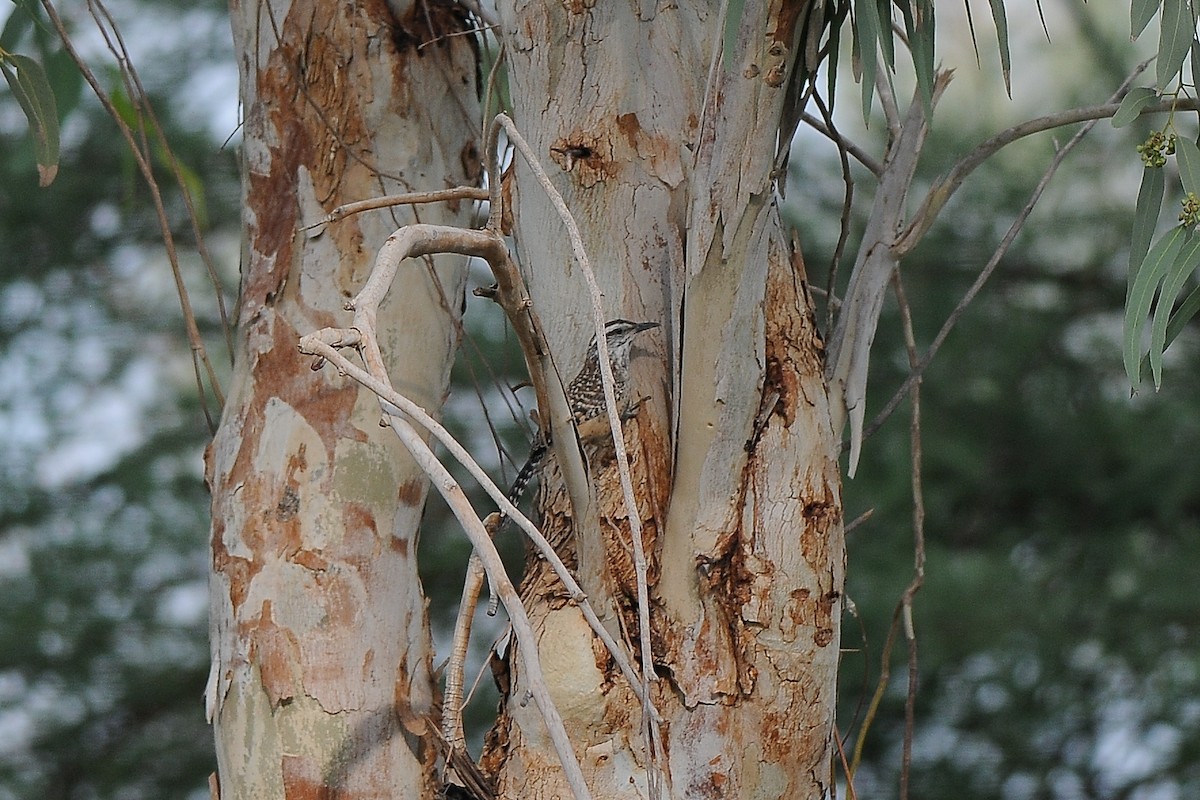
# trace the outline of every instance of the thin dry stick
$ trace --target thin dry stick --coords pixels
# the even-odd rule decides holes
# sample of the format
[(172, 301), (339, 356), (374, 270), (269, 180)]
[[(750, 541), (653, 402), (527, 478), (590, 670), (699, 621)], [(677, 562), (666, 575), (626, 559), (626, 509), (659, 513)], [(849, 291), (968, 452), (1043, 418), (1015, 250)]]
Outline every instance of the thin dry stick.
[(853, 782), (852, 776), (845, 752), (840, 734), (835, 723), (833, 739), (838, 753), (840, 763), (846, 776), (846, 786), (849, 797), (849, 800), (857, 800), (857, 797)]
[[(217, 272), (216, 265), (200, 228), (200, 221), (191, 192), (183, 176), (180, 164), (167, 138), (126, 46), (118, 26), (101, 0), (88, 0), (94, 18), (122, 72), (126, 77), (127, 93), (133, 101), (140, 118), (149, 121), (151, 129), (172, 173), (184, 203), (197, 250), (213, 288), (230, 363), (234, 359), (233, 327), (229, 319), (225, 303), (223, 287)], [(116, 49), (109, 40), (104, 26), (96, 13), (102, 16), (111, 30), (116, 43)], [(213, 387), (219, 403), (224, 404), (219, 387)]]
[[(1136, 78), (1149, 64), (1150, 60), (1140, 63), (1106, 104), (1066, 110), (1020, 123), (986, 140), (957, 162), (947, 175), (932, 186), (910, 224), (897, 239), (897, 248), (901, 254), (911, 252), (932, 225), (941, 209), (974, 170), (1002, 148), (1024, 137), (1080, 122), (1090, 122), (1089, 129), (1099, 120), (1113, 117), (1121, 106), (1116, 100), (1121, 97)], [(1191, 99), (1168, 99), (1143, 108), (1139, 114), (1160, 113), (1178, 110), (1196, 110), (1197, 102)]]
[(462, 200), (485, 201), (489, 196), (485, 188), (461, 186), (449, 189), (424, 192), (416, 192), (378, 197), (344, 204), (335, 208), (320, 220), (302, 227), (302, 231), (313, 231), (310, 236), (319, 235), (325, 227), (352, 215), (378, 209), (406, 205)]
[(890, 681), (890, 659), (899, 625), (901, 607), (899, 603), (894, 610), (887, 637), (880, 655), (881, 673), (874, 692), (869, 703), (857, 736), (854, 750), (849, 769), (849, 774), (852, 779), (860, 764), (867, 736), (872, 726)]
[(827, 126), (823, 120), (808, 112), (804, 112), (801, 117), (802, 121), (810, 127), (830, 140), (839, 148), (855, 158), (861, 165), (877, 177), (881, 175), (883, 170), (882, 164), (864, 150), (861, 146), (846, 138), (839, 132)]
[(51, 0), (40, 0), (67, 53), (118, 128), (149, 189), (175, 283), (193, 356), (193, 368), (203, 412), (211, 430), (215, 430), (215, 419), (208, 406), (204, 383), (206, 377), (216, 396), (219, 405), (223, 403), (219, 381), (208, 357), (183, 280), (175, 243), (165, 209), (165, 203), (149, 162), (130, 128), (123, 120), (107, 94), (101, 87), (93, 72), (77, 51), (67, 30)]
[[(1063, 147), (1059, 148), (1024, 206), (1012, 223), (991, 257), (962, 298), (947, 318), (926, 352), (885, 406), (868, 426), (863, 431), (862, 438), (866, 439), (877, 431), (890, 416), (930, 364), (952, 330), (995, 270), (1026, 222), (1044, 190), (1066, 157), (1095, 126), (1102, 117), (1091, 119), (1079, 129)], [(1126, 89), (1124, 85), (1113, 97), (1118, 97)], [(1132, 82), (1137, 71), (1126, 83)]]
[[(854, 183), (851, 174), (845, 141), (836, 128), (830, 110), (823, 101), (818, 93), (814, 90), (812, 96), (836, 144), (841, 166), (843, 182), (845, 186), (839, 226), (839, 236), (831, 259), (826, 285), (827, 297), (832, 298), (836, 291), (838, 270), (850, 232), (850, 221), (854, 192)], [(834, 303), (826, 302), (826, 331), (832, 331), (834, 318)], [(812, 78), (815, 83), (816, 76)]]
[[(452, 747), (465, 751), (466, 741), (462, 717), (464, 706), (464, 667), (469, 648), (470, 634), (474, 615), (487, 572), (479, 555), (473, 551), (469, 559), (451, 645), (451, 654), (447, 666), (445, 695), (443, 701), (442, 734)], [(490, 515), (484, 525), (490, 537), (494, 534), (490, 521), (499, 515)]]
[(403, 415), (394, 412), (388, 405), (401, 408), (414, 405), (393, 390), (382, 361), (382, 356), (368, 328), (358, 328), (359, 337), (348, 331), (359, 344), (369, 371), (364, 371), (354, 366), (331, 345), (315, 334), (302, 338), (302, 351), (318, 355), (377, 394), (392, 428), (415, 461), (443, 497), (459, 522), (481, 560), (491, 583), (504, 604), (519, 644), (518, 648), (529, 684), (529, 691), (538, 707), (564, 771), (564, 775), (577, 800), (591, 798), (564, 724), (550, 694), (537, 653), (537, 638), (515, 587), (507, 575), (499, 554), (462, 489)]
[[(509, 139), (525, 159), (531, 171), (562, 219), (567, 231), (575, 257), (583, 275), (590, 294), (602, 382), (626, 513), (629, 521), (636, 581), (642, 673), (643, 710), (645, 723), (652, 727), (654, 716), (650, 707), (650, 682), (655, 676), (650, 630), (647, 567), (642, 536), (642, 526), (633, 491), (628, 455), (625, 447), (606, 338), (604, 331), (606, 320), (603, 304), (603, 295), (597, 283), (578, 228), (565, 202), (546, 174), (532, 150), (511, 119), (504, 114), (498, 114), (494, 124), (503, 127)], [(657, 757), (656, 734), (647, 730), (647, 747), (653, 761)], [(657, 782), (651, 779), (652, 794), (658, 789)]]
[[(926, 558), (924, 528), (925, 513), (921, 465), (922, 460), (920, 414), (920, 380), (914, 384), (911, 394), (911, 415), (910, 432), (911, 454), (911, 481), (913, 504), (914, 575), (902, 596), (904, 629), (908, 648), (908, 682), (905, 704), (905, 719), (900, 787), (900, 800), (907, 800), (911, 767), (915, 720), (915, 705), (919, 674), (918, 670), (917, 645), (912, 609), (914, 597), (924, 583)], [(906, 348), (911, 366), (915, 367), (918, 357), (910, 307), (898, 269), (893, 275), (893, 283), (901, 317)]]

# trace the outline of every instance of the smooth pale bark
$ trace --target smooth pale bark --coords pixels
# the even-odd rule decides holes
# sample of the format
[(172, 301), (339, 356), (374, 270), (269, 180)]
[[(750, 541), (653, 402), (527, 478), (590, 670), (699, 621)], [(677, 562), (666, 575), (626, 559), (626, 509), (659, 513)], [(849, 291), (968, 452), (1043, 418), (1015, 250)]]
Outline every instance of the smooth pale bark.
[[(343, 203), (397, 192), (473, 183), (479, 176), (476, 52), (471, 38), (459, 35), (467, 20), (448, 3), (273, 1), (231, 3), (243, 104), (245, 243), (235, 373), (221, 425), (207, 458), (213, 508), (211, 601), (213, 660), (206, 705), (216, 733), (221, 795), (226, 798), (318, 797), (382, 798), (432, 796), (434, 753), (418, 736), (434, 697), (426, 606), (416, 573), (416, 532), (428, 485), (389, 430), (380, 426), (380, 408), (374, 396), (329, 369), (314, 373), (296, 348), (300, 335), (350, 320), (344, 306), (365, 281), (379, 245), (398, 225), (416, 221), (467, 226), (472, 211), (466, 203), (369, 212), (336, 222), (315, 237), (300, 230)], [(379, 314), (379, 338), (393, 381), (401, 392), (435, 413), (445, 396), (465, 282), (465, 258), (440, 258), (409, 263)]]
[[(831, 738), (844, 564), (840, 487), (822, 360), (800, 258), (789, 250), (772, 197), (776, 140), (797, 49), (799, 2), (745, 3), (729, 63), (722, 58), (724, 22), (715, 3), (501, 3), (515, 118), (575, 216), (605, 296), (605, 315), (662, 324), (640, 344), (650, 355), (636, 360), (634, 397), (648, 398), (625, 430), (650, 564), (656, 703), (663, 716), (666, 797), (820, 798), (830, 790)], [(648, 755), (640, 730), (640, 710), (626, 683), (542, 566), (534, 564), (522, 592), (540, 629), (540, 655), (595, 797), (646, 797)], [(563, 548), (594, 605), (633, 648), (638, 643), (628, 525), (608, 449), (585, 446), (597, 490), (598, 521), (554, 487), (554, 468), (547, 472), (546, 536)], [(575, 374), (591, 331), (588, 299), (560, 222), (518, 158), (511, 184), (519, 258), (564, 383)], [(484, 760), (504, 796), (537, 798), (568, 795), (533, 705), (523, 703), (522, 672), (510, 658), (513, 688)], [(572, 443), (556, 438), (557, 461), (569, 465)]]

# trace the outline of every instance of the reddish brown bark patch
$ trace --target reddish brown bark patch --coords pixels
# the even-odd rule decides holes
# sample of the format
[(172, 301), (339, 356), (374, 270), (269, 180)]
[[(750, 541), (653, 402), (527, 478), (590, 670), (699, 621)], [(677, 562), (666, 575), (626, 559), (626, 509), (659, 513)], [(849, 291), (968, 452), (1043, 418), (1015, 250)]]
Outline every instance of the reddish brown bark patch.
[(241, 636), (250, 641), (250, 662), (258, 664), (264, 690), (273, 709), (295, 697), (295, 689), (299, 684), (299, 667), (300, 657), (299, 646), (292, 631), (277, 625), (273, 619), (271, 600), (266, 600), (263, 604), (260, 616), (254, 620), (241, 625)]
[(419, 505), (424, 498), (425, 482), (423, 479), (416, 479), (414, 478), (401, 484), (398, 488), (397, 496), (400, 503), (411, 507), (415, 507)]

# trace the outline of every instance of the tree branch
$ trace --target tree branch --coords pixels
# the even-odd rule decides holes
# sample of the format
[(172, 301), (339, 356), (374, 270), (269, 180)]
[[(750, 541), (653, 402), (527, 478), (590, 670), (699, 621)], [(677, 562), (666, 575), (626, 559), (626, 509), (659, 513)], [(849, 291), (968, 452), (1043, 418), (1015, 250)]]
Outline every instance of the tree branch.
[[(897, 239), (896, 248), (899, 255), (904, 256), (917, 245), (934, 222), (944, 205), (973, 171), (1002, 148), (1018, 140), (1034, 134), (1076, 123), (1111, 118), (1120, 107), (1120, 103), (1111, 101), (1105, 104), (1066, 110), (1020, 123), (982, 142), (956, 163), (947, 175), (932, 186), (910, 224)], [(1166, 99), (1143, 108), (1140, 115), (1175, 111), (1200, 109), (1200, 103), (1194, 99)], [(1149, 62), (1143, 62), (1113, 98), (1121, 96), (1137, 74), (1141, 72)]]

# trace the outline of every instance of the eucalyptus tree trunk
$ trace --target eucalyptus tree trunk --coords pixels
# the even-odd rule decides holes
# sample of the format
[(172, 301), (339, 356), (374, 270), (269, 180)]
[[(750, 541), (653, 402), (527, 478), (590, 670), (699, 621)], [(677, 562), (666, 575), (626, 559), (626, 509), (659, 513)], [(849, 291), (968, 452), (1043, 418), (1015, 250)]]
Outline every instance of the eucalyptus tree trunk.
[[(435, 698), (426, 605), (416, 574), (416, 532), (428, 485), (389, 430), (381, 427), (377, 398), (329, 369), (314, 373), (296, 347), (301, 334), (350, 321), (345, 305), (361, 286), (384, 239), (400, 225), (417, 220), (408, 208), (359, 214), (323, 228), (303, 230), (341, 204), (391, 193), (472, 183), (478, 176), (477, 54), (463, 13), (447, 2), (233, 1), (231, 7), (244, 115), (244, 253), (235, 373), (220, 427), (206, 459), (213, 504), (211, 600), (213, 661), (206, 702), (215, 729), (222, 798), (323, 797), (385, 798), (433, 796), (434, 751), (420, 735)], [(406, 395), (435, 413), (443, 401), (455, 345), (465, 277), (465, 259), (441, 256), (407, 271), (380, 311), (378, 332), (392, 378)], [(467, 226), (471, 209), (465, 204), (421, 207), (420, 221)]]
[[(661, 327), (640, 337), (631, 396), (644, 400), (624, 429), (648, 559), (654, 703), (662, 716), (657, 757), (651, 756), (634, 693), (542, 563), (532, 564), (522, 591), (540, 635), (540, 657), (594, 798), (651, 796), (656, 781), (663, 797), (821, 798), (831, 789), (831, 743), (844, 561), (837, 451), (823, 374), (823, 355), (799, 254), (790, 247), (773, 200), (782, 112), (800, 46), (797, 19), (804, 3), (746, 2), (725, 42), (724, 4), (686, 0), (670, 3), (502, 1), (499, 10), (516, 121), (574, 215), (604, 295), (604, 317), (657, 322)], [(545, 534), (562, 549), (607, 627), (638, 653), (640, 639), (630, 529), (609, 447), (584, 445), (596, 497), (588, 503), (566, 493), (548, 469), (542, 494)], [(589, 299), (559, 218), (520, 157), (507, 179), (519, 259), (564, 386), (579, 370), (592, 327)], [(527, 702), (519, 659), (510, 657), (510, 698), (490, 736), (484, 762), (502, 797), (543, 798), (571, 796), (534, 704)], [(558, 436), (555, 463), (567, 465), (573, 444)]]

